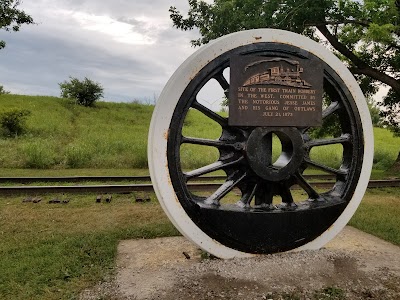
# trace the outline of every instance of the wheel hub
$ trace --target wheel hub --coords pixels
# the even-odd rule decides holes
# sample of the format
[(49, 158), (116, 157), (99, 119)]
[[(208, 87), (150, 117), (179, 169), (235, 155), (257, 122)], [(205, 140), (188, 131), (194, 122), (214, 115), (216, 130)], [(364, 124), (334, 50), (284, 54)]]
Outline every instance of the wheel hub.
[[(303, 139), (299, 131), (293, 127), (258, 127), (253, 130), (249, 137), (246, 148), (247, 158), (250, 166), (257, 175), (266, 180), (273, 181), (280, 181), (295, 173), (302, 163), (304, 154)], [(282, 151), (278, 159), (274, 163), (272, 160), (272, 135), (275, 134), (279, 139), (282, 145)]]

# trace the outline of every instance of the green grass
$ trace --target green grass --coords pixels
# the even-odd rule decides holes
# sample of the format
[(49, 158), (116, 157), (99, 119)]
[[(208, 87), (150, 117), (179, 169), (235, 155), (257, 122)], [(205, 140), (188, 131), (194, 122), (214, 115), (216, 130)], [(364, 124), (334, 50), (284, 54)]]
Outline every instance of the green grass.
[(386, 189), (372, 189), (368, 190), (355, 214), (352, 218), (349, 224), (361, 230), (369, 233), (391, 242), (396, 245), (400, 245), (400, 228), (398, 223), (400, 219), (400, 188), (388, 188)]
[(81, 290), (99, 281), (112, 274), (118, 241), (122, 239), (147, 238), (176, 235), (178, 233), (167, 219), (153, 196), (153, 202), (140, 204), (134, 203), (132, 195), (115, 195), (111, 204), (95, 203), (95, 196), (76, 195), (68, 195), (72, 200), (67, 204), (50, 204), (46, 202), (56, 196), (48, 196), (39, 203), (21, 203), (22, 197), (9, 197), (1, 199), (0, 206), (0, 234), (1, 238), (0, 249), (1, 258), (0, 263), (0, 299), (74, 299)]
[(4, 168), (0, 168), (0, 176), (5, 177), (49, 177), (72, 176), (137, 176), (148, 175), (149, 173), (148, 169), (137, 168), (133, 169), (91, 169), (87, 168), (83, 169), (20, 169)]
[(313, 299), (316, 300), (342, 300), (346, 299), (345, 294), (345, 292), (340, 288), (334, 286), (330, 286), (314, 292)]
[[(147, 169), (147, 143), (148, 131), (153, 107), (136, 103), (115, 103), (99, 102), (94, 109), (75, 105), (68, 100), (55, 97), (12, 95), (0, 95), (0, 112), (20, 108), (32, 111), (27, 120), (28, 132), (16, 138), (0, 138), (0, 167), (7, 169)], [(374, 169), (383, 171), (388, 169), (393, 163), (400, 149), (400, 138), (395, 138), (390, 131), (380, 128), (374, 128), (375, 148)], [(209, 118), (198, 111), (191, 109), (184, 121), (183, 134), (187, 136), (214, 139), (218, 139), (222, 132), (221, 127)], [(217, 149), (212, 147), (183, 144), (180, 152), (183, 169), (194, 169), (214, 162), (219, 156)], [(311, 158), (316, 161), (332, 167), (338, 167), (341, 162), (341, 145), (330, 145), (311, 149)], [(273, 160), (277, 158), (282, 150), (279, 140), (276, 136), (273, 140)]]
[(1, 110), (7, 110), (22, 107), (33, 112), (27, 121), (28, 133), (16, 138), (0, 139), (0, 165), (7, 168), (26, 168), (43, 169), (54, 168), (147, 168), (147, 143), (148, 129), (153, 107), (134, 103), (111, 103), (99, 102), (94, 108), (90, 108), (74, 105), (69, 100), (52, 97), (9, 95), (0, 95)]
[(374, 128), (374, 139), (375, 145), (374, 150), (374, 163), (373, 168), (377, 170), (386, 170), (390, 168), (393, 164), (397, 157), (400, 150), (400, 137), (394, 137), (392, 132), (386, 129), (380, 128)]
[[(45, 203), (55, 196), (48, 196), (40, 204), (21, 203), (22, 197), (3, 197), (0, 201), (0, 299), (74, 299), (82, 289), (92, 285), (113, 273), (117, 244), (120, 239), (147, 238), (179, 234), (167, 219), (156, 201), (143, 204), (132, 203), (132, 195), (116, 195), (111, 204), (96, 204), (93, 195), (73, 195), (70, 204), (52, 205)], [(94, 108), (87, 108), (70, 104), (69, 100), (52, 97), (0, 95), (1, 110), (24, 108), (33, 112), (28, 119), (28, 133), (16, 138), (0, 138), (0, 176), (137, 175), (148, 174), (146, 152), (148, 129), (153, 107), (134, 103), (100, 103)], [(400, 230), (397, 223), (400, 217), (399, 201), (400, 191), (393, 188), (369, 190), (350, 224), (364, 231), (373, 234), (400, 246)], [(385, 177), (385, 171), (394, 161), (400, 148), (400, 138), (396, 138), (386, 129), (375, 128), (375, 154), (373, 176), (377, 178)], [(189, 136), (216, 139), (221, 135), (220, 127), (197, 111), (191, 111), (184, 121), (183, 133)], [(192, 169), (214, 162), (220, 154), (213, 148), (193, 145), (185, 145), (181, 148), (182, 168)], [(341, 163), (337, 151), (338, 145), (326, 147), (319, 147), (311, 153), (313, 159), (334, 167)], [(278, 138), (273, 138), (274, 159), (281, 153)], [(307, 169), (307, 173), (316, 171)]]
[[(60, 195), (47, 196), (39, 203), (22, 203), (23, 197), (2, 197), (0, 204), (0, 234), (1, 238), (0, 249), (0, 299), (75, 299), (80, 291), (101, 281), (113, 274), (118, 241), (124, 239), (151, 238), (155, 237), (177, 235), (178, 233), (167, 219), (153, 195), (150, 203), (133, 203), (133, 195), (115, 195), (111, 204), (95, 203), (95, 195), (65, 195), (72, 200), (67, 204), (47, 204), (48, 200)], [(349, 224), (400, 246), (400, 229), (397, 224), (400, 217), (399, 201), (400, 197), (400, 190), (395, 188), (388, 189), (374, 189), (368, 190), (359, 208)]]

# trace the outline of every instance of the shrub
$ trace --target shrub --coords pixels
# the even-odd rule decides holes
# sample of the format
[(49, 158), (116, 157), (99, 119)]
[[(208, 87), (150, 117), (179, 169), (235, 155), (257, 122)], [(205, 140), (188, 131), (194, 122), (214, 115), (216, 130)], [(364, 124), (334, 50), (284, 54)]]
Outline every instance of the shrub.
[(0, 116), (0, 123), (3, 135), (6, 136), (16, 136), (21, 134), (25, 132), (27, 128), (26, 127), (26, 121), (27, 117), (32, 113), (28, 110), (22, 109), (15, 109), (5, 112), (3, 112)]
[(0, 95), (6, 94), (10, 94), (10, 92), (5, 90), (3, 86), (1, 84), (0, 86)]
[(61, 97), (65, 98), (74, 99), (77, 104), (89, 107), (93, 106), (97, 100), (99, 100), (103, 95), (103, 88), (100, 84), (93, 81), (85, 77), (86, 78), (82, 81), (76, 78), (70, 77), (70, 81), (65, 81), (59, 84), (61, 91)]

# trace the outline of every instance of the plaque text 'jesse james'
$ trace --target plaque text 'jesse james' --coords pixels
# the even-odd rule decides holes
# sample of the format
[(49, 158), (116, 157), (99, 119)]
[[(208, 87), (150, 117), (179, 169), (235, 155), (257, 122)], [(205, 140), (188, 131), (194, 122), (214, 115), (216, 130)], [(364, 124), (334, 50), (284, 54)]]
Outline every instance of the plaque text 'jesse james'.
[(323, 71), (318, 59), (292, 59), (276, 57), (244, 56), (235, 56), (231, 58), (230, 69), (229, 114), (229, 125), (234, 126), (319, 126), (322, 122)]

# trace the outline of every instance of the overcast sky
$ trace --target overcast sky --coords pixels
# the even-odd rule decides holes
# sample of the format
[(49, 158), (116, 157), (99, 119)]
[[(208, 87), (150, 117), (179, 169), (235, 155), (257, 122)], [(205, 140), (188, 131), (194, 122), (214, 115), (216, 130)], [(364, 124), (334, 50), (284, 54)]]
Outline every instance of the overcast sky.
[(15, 94), (46, 95), (59, 96), (60, 92), (58, 84), (72, 76), (81, 79), (87, 77), (103, 85), (105, 101), (129, 102), (135, 99), (153, 101), (154, 97), (159, 95), (163, 87), (171, 75), (186, 58), (198, 48), (191, 47), (190, 40), (198, 37), (196, 31), (184, 32), (173, 28), (168, 10), (171, 5), (176, 7), (183, 12), (188, 12), (188, 0), (40, 0), (30, 1), (26, 0), (18, 7), (32, 16), (37, 25), (24, 25), (19, 33), (0, 31), (0, 40), (6, 40), (7, 46), (0, 53), (0, 85)]

